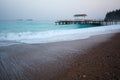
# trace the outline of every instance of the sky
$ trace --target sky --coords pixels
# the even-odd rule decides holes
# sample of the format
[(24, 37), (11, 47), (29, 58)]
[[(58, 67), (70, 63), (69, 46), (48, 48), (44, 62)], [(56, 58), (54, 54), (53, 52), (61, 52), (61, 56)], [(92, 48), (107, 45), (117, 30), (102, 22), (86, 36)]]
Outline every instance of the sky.
[(73, 15), (76, 14), (82, 14), (84, 13), (88, 15), (87, 18), (90, 19), (104, 19), (105, 15), (108, 11), (117, 10), (115, 9), (120, 9), (120, 0), (0, 0), (0, 19), (27, 19), (44, 20), (51, 20), (68, 19), (73, 19)]

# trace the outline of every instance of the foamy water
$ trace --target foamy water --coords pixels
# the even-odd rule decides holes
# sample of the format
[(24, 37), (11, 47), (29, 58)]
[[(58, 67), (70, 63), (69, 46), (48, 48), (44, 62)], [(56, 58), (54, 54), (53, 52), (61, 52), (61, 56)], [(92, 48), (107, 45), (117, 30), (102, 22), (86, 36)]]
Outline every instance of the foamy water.
[[(94, 25), (92, 28), (92, 24), (90, 27), (90, 25), (86, 28), (87, 24), (86, 26), (81, 26), (80, 28), (80, 25), (56, 25), (45, 23), (44, 24), (38, 23), (32, 24), (31, 22), (27, 23), (29, 22), (22, 24), (22, 27), (21, 25), (20, 27), (21, 23), (11, 24), (11, 25), (8, 29), (8, 25), (6, 30), (2, 30), (1, 28), (0, 32), (1, 30), (0, 35), (0, 46), (12, 45), (13, 44), (26, 43), (30, 44), (39, 43), (46, 43), (53, 42), (64, 41), (80, 39), (85, 39), (95, 35), (103, 34), (112, 33), (120, 32), (120, 25), (101, 26), (94, 27)], [(10, 29), (13, 28), (15, 29)], [(4, 27), (3, 25), (2, 27)], [(46, 24), (48, 25), (45, 25)]]
[[(86, 39), (92, 36), (103, 34), (114, 33), (120, 32), (120, 26), (118, 25), (113, 25), (111, 26), (94, 27), (90, 28), (79, 29), (65, 30), (61, 30), (49, 31), (45, 32), (31, 33), (26, 33), (28, 34), (22, 33), (26, 35), (19, 37), (17, 37), (17, 40), (15, 36), (15, 39), (13, 38), (12, 40), (16, 40), (25, 43), (31, 43), (29, 44), (36, 43), (47, 43), (51, 42), (66, 41), (73, 40), (82, 39)], [(17, 36), (19, 35), (15, 35), (14, 34), (12, 35)]]

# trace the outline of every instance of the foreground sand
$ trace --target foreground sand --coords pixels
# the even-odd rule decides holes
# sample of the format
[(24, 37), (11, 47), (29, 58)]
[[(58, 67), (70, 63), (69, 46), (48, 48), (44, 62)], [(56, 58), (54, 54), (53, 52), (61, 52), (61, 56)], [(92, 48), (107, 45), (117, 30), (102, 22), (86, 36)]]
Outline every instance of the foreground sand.
[(88, 39), (71, 41), (61, 42), (50, 43), (44, 44), (33, 44), (35, 45), (24, 44), (14, 45), (10, 46), (0, 47), (0, 80), (119, 80), (120, 78), (120, 34), (116, 34), (114, 37), (114, 34), (107, 34), (105, 35), (100, 35), (92, 37)]
[(100, 44), (96, 46), (95, 46), (87, 51), (86, 54), (81, 54), (83, 55), (78, 56), (73, 64), (70, 65), (72, 66), (68, 69), (56, 79), (54, 80), (120, 80), (120, 33), (118, 34), (117, 34), (108, 41)]

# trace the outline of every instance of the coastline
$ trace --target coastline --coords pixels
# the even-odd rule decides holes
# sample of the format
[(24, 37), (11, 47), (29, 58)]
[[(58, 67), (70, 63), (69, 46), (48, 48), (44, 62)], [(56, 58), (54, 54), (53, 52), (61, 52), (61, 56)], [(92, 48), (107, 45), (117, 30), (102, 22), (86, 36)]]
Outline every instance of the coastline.
[[(68, 41), (59, 42), (40, 44), (22, 44), (7, 46), (0, 47), (0, 58), (1, 56), (0, 65), (1, 65), (0, 68), (1, 74), (0, 79), (3, 80), (11, 80), (9, 79), (16, 80), (62, 80), (66, 80), (83, 79), (81, 80), (88, 79), (97, 80), (95, 79), (103, 80), (110, 79), (112, 78), (108, 76), (114, 75), (113, 74), (109, 74), (109, 70), (112, 72), (112, 67), (114, 72), (114, 65), (116, 66), (118, 71), (116, 72), (118, 73), (120, 72), (119, 69), (120, 69), (118, 65), (114, 64), (115, 61), (116, 62), (120, 63), (119, 54), (114, 55), (113, 52), (115, 51), (116, 53), (120, 52), (119, 49), (120, 45), (119, 44), (120, 37), (120, 33), (115, 36), (114, 35), (116, 34), (108, 34), (93, 36), (87, 39), (78, 40)], [(107, 57), (113, 60), (114, 62), (110, 63), (106, 57), (108, 55), (107, 51), (110, 51), (110, 56)], [(104, 79), (104, 75), (101, 73), (104, 73), (104, 69), (108, 74)], [(117, 74), (116, 78), (119, 79), (118, 76)], [(109, 69), (109, 65), (106, 64), (111, 64)], [(104, 62), (101, 61), (104, 60)], [(111, 56), (113, 55), (114, 57)], [(101, 46), (102, 44), (102, 48)]]
[[(1, 31), (0, 36), (0, 46), (6, 46), (11, 45), (24, 43), (31, 44), (47, 43), (52, 43), (56, 42), (67, 41), (75, 40), (86, 39), (92, 36), (106, 34), (115, 33), (120, 32), (120, 25), (110, 25), (106, 26), (100, 26), (84, 28), (70, 29), (65, 29), (61, 30), (63, 29), (57, 30), (56, 28), (56, 30), (40, 31), (34, 32), (30, 31), (29, 33), (29, 31), (21, 32), (7, 32), (9, 33), (5, 32), (4, 34), (4, 32), (2, 33)], [(61, 26), (66, 28), (69, 26)], [(79, 27), (79, 25), (75, 25), (78, 27)], [(57, 27), (56, 25), (55, 27)], [(74, 27), (73, 25), (72, 27)]]

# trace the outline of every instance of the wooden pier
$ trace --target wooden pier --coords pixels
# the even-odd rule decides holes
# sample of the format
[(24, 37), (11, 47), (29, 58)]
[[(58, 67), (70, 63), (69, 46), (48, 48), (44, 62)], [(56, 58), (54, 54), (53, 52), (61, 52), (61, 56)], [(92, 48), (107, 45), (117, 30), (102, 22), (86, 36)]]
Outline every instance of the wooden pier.
[(58, 20), (60, 21), (56, 21), (55, 24), (58, 25), (64, 25), (77, 24), (85, 24), (98, 25), (108, 25), (117, 24), (117, 21), (112, 21), (108, 20), (110, 21), (100, 20)]
[(120, 21), (106, 20), (96, 20), (90, 19), (86, 19), (84, 18), (88, 15), (86, 14), (77, 14), (73, 15), (74, 17), (74, 19), (72, 20), (60, 20), (55, 22), (56, 25), (65, 25), (76, 24), (80, 24), (84, 25), (88, 24), (93, 25), (107, 25), (120, 24)]

